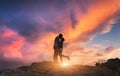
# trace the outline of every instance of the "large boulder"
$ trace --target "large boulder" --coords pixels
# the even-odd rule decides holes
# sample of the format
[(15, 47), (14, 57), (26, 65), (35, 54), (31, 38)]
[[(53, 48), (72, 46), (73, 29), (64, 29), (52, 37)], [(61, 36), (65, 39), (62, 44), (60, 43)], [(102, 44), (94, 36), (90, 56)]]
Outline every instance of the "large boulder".
[(119, 71), (120, 73), (120, 59), (118, 58), (114, 58), (116, 59), (111, 59), (107, 60), (107, 62), (100, 64), (100, 66), (105, 67), (114, 71)]

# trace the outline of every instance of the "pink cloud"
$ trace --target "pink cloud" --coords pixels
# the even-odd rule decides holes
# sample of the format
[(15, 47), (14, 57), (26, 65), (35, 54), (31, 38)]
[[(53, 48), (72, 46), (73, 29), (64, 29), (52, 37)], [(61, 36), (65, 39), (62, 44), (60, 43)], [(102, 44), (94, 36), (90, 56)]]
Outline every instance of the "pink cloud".
[(1, 51), (3, 53), (3, 57), (8, 58), (21, 58), (22, 56), (20, 50), (20, 49), (24, 43), (24, 38), (18, 35), (18, 33), (6, 27), (2, 27), (0, 30), (2, 31), (0, 35), (0, 44), (1, 42), (0, 47), (0, 51), (1, 49), (0, 53)]

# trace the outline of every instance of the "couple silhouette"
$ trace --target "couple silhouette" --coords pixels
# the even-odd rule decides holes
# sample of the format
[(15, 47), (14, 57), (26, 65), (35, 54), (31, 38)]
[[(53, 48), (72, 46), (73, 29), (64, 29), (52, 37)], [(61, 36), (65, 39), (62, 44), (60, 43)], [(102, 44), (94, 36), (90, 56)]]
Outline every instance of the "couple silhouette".
[(65, 40), (63, 36), (63, 34), (59, 34), (59, 35), (55, 37), (54, 44), (53, 49), (54, 47), (54, 63), (59, 63), (58, 60), (58, 55), (60, 58), (61, 64), (63, 61), (63, 57), (68, 59), (69, 60), (70, 60), (69, 56), (64, 55), (62, 54), (63, 48), (63, 44)]

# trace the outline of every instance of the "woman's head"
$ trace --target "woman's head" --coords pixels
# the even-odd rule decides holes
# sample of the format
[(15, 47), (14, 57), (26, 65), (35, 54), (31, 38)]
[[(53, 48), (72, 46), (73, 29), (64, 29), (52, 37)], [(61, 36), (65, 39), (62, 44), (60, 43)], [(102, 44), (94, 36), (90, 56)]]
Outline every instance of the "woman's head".
[(60, 38), (64, 37), (63, 36), (60, 32), (59, 37)]

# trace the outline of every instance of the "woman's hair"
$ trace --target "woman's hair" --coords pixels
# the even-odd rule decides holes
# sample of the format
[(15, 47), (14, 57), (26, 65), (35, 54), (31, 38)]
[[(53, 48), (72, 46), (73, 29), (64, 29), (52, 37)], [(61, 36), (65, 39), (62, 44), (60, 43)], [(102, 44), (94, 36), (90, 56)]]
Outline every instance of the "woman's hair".
[(64, 37), (63, 36), (60, 32), (59, 37), (60, 38)]

